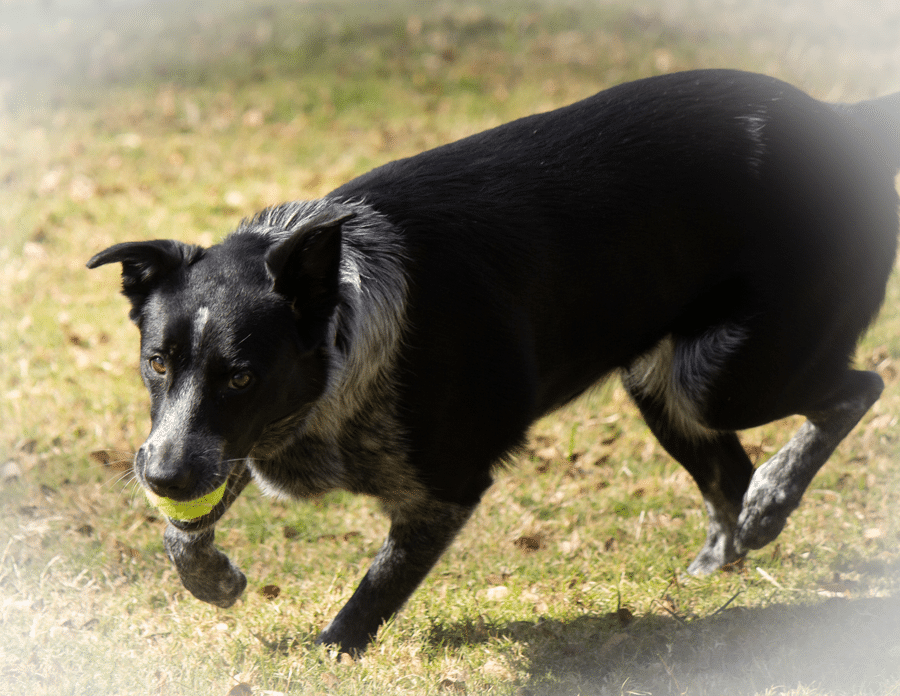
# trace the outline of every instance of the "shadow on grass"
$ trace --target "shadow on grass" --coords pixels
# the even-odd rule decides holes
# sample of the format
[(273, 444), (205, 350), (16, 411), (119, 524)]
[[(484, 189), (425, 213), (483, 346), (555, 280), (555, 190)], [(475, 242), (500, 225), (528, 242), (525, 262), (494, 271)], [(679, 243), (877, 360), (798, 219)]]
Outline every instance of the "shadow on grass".
[(499, 641), (520, 644), (515, 667), (531, 676), (518, 691), (521, 695), (580, 694), (705, 694), (780, 693), (786, 689), (804, 693), (843, 694), (894, 693), (900, 690), (900, 598), (870, 598), (866, 599), (832, 599), (806, 606), (773, 605), (761, 608), (732, 608), (708, 617), (684, 620), (660, 615), (638, 616), (626, 626), (617, 614), (581, 616), (571, 621), (544, 620), (491, 625), (475, 623), (435, 625), (429, 637), (432, 644), (452, 647), (455, 643)]

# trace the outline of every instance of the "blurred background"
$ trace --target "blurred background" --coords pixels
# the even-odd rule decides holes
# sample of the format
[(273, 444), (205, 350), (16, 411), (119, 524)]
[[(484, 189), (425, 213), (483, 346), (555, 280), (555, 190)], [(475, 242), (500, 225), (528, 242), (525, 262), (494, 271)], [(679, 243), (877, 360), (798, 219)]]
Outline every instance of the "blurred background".
[[(773, 74), (825, 99), (849, 101), (900, 90), (900, 4), (895, 0), (479, 0), (468, 2), (389, 0), (0, 0), (0, 695), (343, 694), (790, 694), (795, 696), (900, 694), (900, 468), (900, 388), (900, 281), (894, 273), (883, 312), (860, 345), (857, 362), (885, 378), (885, 394), (827, 464), (779, 540), (728, 571), (698, 580), (683, 572), (705, 537), (705, 513), (694, 483), (656, 444), (615, 380), (535, 426), (527, 447), (498, 479), (453, 548), (361, 662), (338, 660), (310, 642), (354, 589), (387, 531), (376, 502), (337, 493), (306, 502), (270, 501), (250, 486), (217, 529), (217, 543), (246, 571), (251, 585), (233, 610), (221, 611), (188, 597), (162, 551), (162, 521), (130, 479), (129, 460), (148, 432), (147, 396), (137, 374), (137, 330), (129, 322), (115, 267), (86, 272), (86, 259), (116, 241), (165, 237), (211, 245), (260, 208), (290, 199), (318, 197), (369, 168), (525, 115), (563, 105), (625, 80), (690, 68), (731, 67)], [(741, 434), (744, 446), (758, 464), (773, 454), (800, 424), (791, 419)]]
[(689, 36), (702, 43), (742, 44), (755, 53), (756, 57), (804, 79), (832, 77), (831, 90), (843, 96), (897, 88), (900, 81), (900, 5), (892, 0), (642, 0), (631, 2), (612, 0), (546, 0), (542, 2), (447, 3), (437, 2), (399, 3), (395, 0), (350, 2), (303, 0), (220, 0), (198, 0), (189, 4), (172, 0), (3, 0), (0, 6), (0, 90), (7, 96), (31, 89), (105, 81), (124, 82), (202, 69), (236, 53), (294, 49), (309, 41), (306, 13), (375, 17), (393, 13), (428, 14), (456, 9), (474, 13), (489, 8), (523, 15), (548, 6), (587, 12), (610, 8)]

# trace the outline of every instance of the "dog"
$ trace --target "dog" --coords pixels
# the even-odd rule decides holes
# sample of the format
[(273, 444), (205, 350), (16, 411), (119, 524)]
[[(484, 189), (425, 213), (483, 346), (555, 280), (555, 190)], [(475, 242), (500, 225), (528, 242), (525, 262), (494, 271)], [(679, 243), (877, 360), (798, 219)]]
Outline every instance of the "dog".
[[(378, 498), (391, 523), (389, 535), (351, 598), (316, 640), (347, 652), (361, 652), (412, 593), (452, 541), (492, 482), (492, 472), (523, 445), (530, 424), (617, 372), (657, 440), (696, 480), (710, 517), (707, 540), (688, 570), (707, 574), (776, 539), (815, 474), (884, 389), (878, 374), (850, 368), (855, 345), (881, 305), (897, 248), (900, 94), (852, 105), (823, 103), (776, 79), (737, 71), (711, 70), (676, 73), (623, 84), (561, 109), (524, 118), (370, 171), (317, 200), (276, 205), (245, 221), (223, 242), (206, 249), (167, 239), (116, 244), (90, 259), (88, 268), (121, 262), (122, 288), (140, 332), (141, 374), (150, 394), (152, 429), (132, 464), (140, 484), (159, 496), (187, 502), (228, 483), (223, 500), (199, 520), (169, 520), (163, 540), (185, 587), (200, 599), (227, 608), (245, 590), (246, 578), (214, 544), (214, 526), (251, 479), (270, 495), (302, 499), (337, 488)], [(755, 471), (735, 432), (797, 413), (808, 419), (793, 438)]]

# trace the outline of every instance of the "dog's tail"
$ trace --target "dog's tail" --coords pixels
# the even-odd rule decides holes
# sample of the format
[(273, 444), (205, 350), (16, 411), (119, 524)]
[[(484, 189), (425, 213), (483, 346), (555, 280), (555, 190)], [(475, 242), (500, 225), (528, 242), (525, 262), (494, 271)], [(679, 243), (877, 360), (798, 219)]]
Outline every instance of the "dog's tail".
[(883, 158), (884, 162), (896, 171), (900, 171), (900, 92), (894, 94), (853, 104), (834, 104), (835, 109), (847, 116), (871, 141), (873, 151), (878, 152)]

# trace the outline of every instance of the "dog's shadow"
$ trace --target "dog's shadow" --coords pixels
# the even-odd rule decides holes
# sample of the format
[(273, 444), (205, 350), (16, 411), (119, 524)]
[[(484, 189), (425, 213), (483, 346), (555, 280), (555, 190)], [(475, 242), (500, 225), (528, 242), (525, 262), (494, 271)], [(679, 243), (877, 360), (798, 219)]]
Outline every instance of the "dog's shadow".
[(529, 675), (520, 688), (519, 694), (624, 693), (658, 694), (679, 693), (761, 693), (780, 689), (813, 688), (819, 693), (878, 693), (900, 684), (900, 597), (856, 599), (834, 598), (803, 606), (774, 605), (758, 608), (729, 608), (708, 617), (689, 619), (661, 614), (637, 616), (630, 620), (626, 614), (584, 615), (571, 621), (543, 620), (490, 624), (482, 621), (433, 625), (429, 637), (432, 644), (447, 647), (465, 643), (498, 641), (512, 646), (506, 651), (509, 671)]

